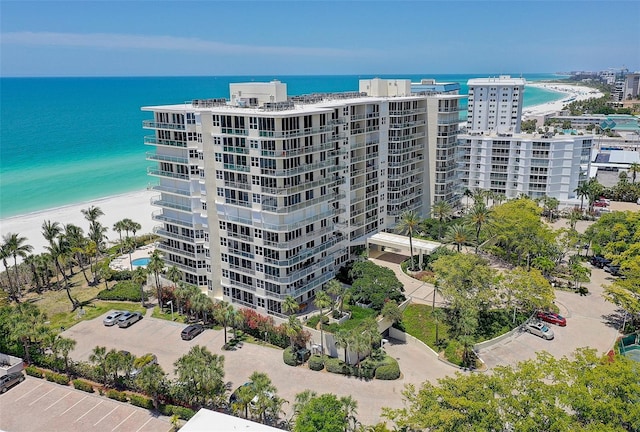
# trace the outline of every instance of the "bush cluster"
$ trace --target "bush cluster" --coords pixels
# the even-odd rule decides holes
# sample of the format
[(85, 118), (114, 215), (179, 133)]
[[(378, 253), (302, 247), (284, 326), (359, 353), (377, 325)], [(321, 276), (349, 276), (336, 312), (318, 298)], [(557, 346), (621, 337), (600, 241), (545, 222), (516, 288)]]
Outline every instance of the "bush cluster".
[[(101, 300), (114, 301), (128, 301), (137, 302), (141, 301), (140, 296), (140, 286), (132, 281), (120, 281), (110, 289), (104, 289), (98, 293), (97, 298)], [(145, 300), (149, 299), (148, 296), (145, 292)]]
[(309, 370), (310, 369), (316, 371), (320, 371), (324, 369), (324, 356), (318, 355), (313, 355), (309, 358), (308, 363)]
[(59, 374), (52, 372), (45, 372), (44, 374), (47, 381), (54, 382), (58, 384), (64, 385), (68, 385), (69, 383), (69, 378), (65, 375)]
[(349, 375), (351, 374), (351, 367), (343, 361), (337, 358), (329, 358), (325, 360), (325, 366), (327, 371), (333, 373)]
[(129, 402), (133, 405), (144, 408), (148, 409), (152, 409), (154, 408), (152, 400), (146, 397), (135, 394), (130, 394), (129, 397)]
[(375, 371), (375, 378), (382, 380), (394, 380), (399, 378), (401, 373), (400, 374), (400, 369), (397, 360), (395, 363), (383, 365), (378, 367)]
[(284, 350), (283, 351), (283, 359), (284, 363), (290, 366), (296, 366), (299, 364), (295, 353), (290, 346)]
[(92, 385), (88, 382), (83, 380), (78, 379), (74, 379), (72, 382), (74, 388), (83, 391), (90, 393), (94, 393), (94, 389)]
[(26, 371), (27, 375), (39, 378), (43, 378), (43, 371), (33, 366), (27, 366), (25, 369), (25, 373)]
[(126, 393), (125, 392), (121, 392), (113, 389), (111, 389), (107, 391), (106, 395), (108, 398), (116, 400), (122, 402), (126, 402), (128, 401), (128, 397)]
[(188, 420), (195, 415), (194, 411), (188, 408), (179, 406), (171, 405), (160, 405), (159, 408), (160, 413), (166, 416), (176, 415), (180, 418), (184, 420)]
[(132, 277), (132, 272), (129, 270), (123, 270), (119, 271), (115, 271), (111, 273), (110, 272), (110, 277), (107, 279), (110, 281), (121, 281), (130, 280)]

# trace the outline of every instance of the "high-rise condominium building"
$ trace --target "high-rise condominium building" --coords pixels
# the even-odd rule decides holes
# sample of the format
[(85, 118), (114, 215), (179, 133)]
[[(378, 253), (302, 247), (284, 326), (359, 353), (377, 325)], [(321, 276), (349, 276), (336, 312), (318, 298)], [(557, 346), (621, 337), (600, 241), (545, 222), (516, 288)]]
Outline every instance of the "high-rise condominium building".
[(458, 137), (458, 171), (461, 188), (490, 190), (512, 199), (522, 194), (534, 198), (544, 196), (554, 197), (565, 203), (577, 198), (575, 190), (588, 174), (593, 137), (578, 135), (532, 134), (520, 133), (520, 128), (525, 80), (502, 76), (498, 78), (474, 79), (469, 81), (469, 98), (467, 128)]
[(468, 108), (467, 131), (490, 131), (519, 133), (522, 110), (522, 105), (525, 82), (523, 78), (514, 78), (505, 75), (494, 78), (484, 78), (472, 79), (468, 81)]
[(168, 266), (178, 266), (186, 282), (207, 288), (212, 296), (274, 314), (281, 313), (281, 303), (289, 294), (301, 303), (309, 300), (374, 233), (392, 229), (405, 211), (413, 210), (425, 218), (436, 200), (453, 200), (454, 148), (459, 114), (457, 88), (428, 88), (429, 82), (420, 83), (423, 87), (413, 90), (409, 80), (361, 80), (359, 92), (287, 97), (286, 84), (280, 82), (231, 84), (230, 99), (195, 100), (185, 104), (142, 108), (153, 113), (153, 120), (144, 122), (144, 127), (154, 131), (144, 142), (156, 148), (146, 158), (158, 164), (148, 171), (158, 182), (151, 188), (159, 192), (153, 203), (160, 209), (152, 215), (159, 224), (154, 231), (162, 238), (159, 245)]

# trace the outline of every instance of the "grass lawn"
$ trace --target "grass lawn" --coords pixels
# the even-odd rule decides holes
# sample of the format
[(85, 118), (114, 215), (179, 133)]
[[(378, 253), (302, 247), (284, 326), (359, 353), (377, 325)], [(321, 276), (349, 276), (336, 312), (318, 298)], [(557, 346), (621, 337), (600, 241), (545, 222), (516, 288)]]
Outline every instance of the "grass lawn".
[[(432, 316), (432, 310), (431, 306), (420, 304), (410, 304), (403, 313), (402, 322), (407, 333), (423, 342), (436, 351), (440, 349), (436, 346), (435, 323)], [(448, 338), (447, 327), (444, 323), (438, 323), (438, 336), (440, 340)]]
[(339, 326), (337, 323), (330, 324), (325, 326), (325, 331), (329, 332), (334, 333), (340, 329), (347, 330), (351, 330), (357, 327), (367, 318), (375, 318), (378, 314), (375, 310), (356, 306), (351, 306), (349, 311), (351, 314), (351, 318)]
[[(153, 310), (152, 317), (155, 318), (171, 321), (172, 319), (172, 314), (170, 310), (167, 312), (162, 310), (156, 305)], [(186, 317), (185, 317), (174, 310), (173, 317), (173, 321), (181, 323), (186, 323)]]

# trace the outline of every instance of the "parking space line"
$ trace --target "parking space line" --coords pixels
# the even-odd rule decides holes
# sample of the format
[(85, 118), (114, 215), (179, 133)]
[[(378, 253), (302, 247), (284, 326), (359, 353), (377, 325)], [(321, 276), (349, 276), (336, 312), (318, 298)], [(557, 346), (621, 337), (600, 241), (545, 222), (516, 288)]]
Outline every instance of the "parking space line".
[(60, 398), (56, 401), (47, 407), (44, 411), (48, 410), (50, 408), (65, 398), (71, 394), (73, 393), (71, 391), (64, 396)]
[(40, 383), (40, 384), (31, 390), (26, 393), (22, 396), (20, 398), (16, 399), (16, 401), (20, 400), (28, 395), (32, 392), (37, 389), (45, 383)]
[(117, 406), (112, 409), (114, 410), (112, 410), (104, 416), (97, 422), (92, 426), (96, 426), (98, 424), (107, 417), (115, 411), (118, 407), (119, 406)]
[(81, 400), (77, 402), (62, 413), (58, 416), (61, 416), (73, 408), (87, 398), (89, 396), (85, 396), (85, 397), (81, 399)]
[(51, 389), (51, 390), (46, 393), (42, 395), (41, 396), (30, 403), (29, 406), (31, 406), (38, 401), (56, 389), (54, 388)]
[(136, 432), (138, 432), (144, 428), (153, 418), (152, 416), (151, 418), (149, 418), (139, 429), (138, 428)]
[(133, 412), (117, 425), (112, 429), (112, 432), (114, 431), (124, 423), (132, 416), (138, 411), (134, 410), (133, 411)]
[(100, 402), (86, 412), (73, 423), (75, 423), (82, 419), (82, 418), (88, 414), (93, 410), (103, 403), (103, 401), (100, 401)]

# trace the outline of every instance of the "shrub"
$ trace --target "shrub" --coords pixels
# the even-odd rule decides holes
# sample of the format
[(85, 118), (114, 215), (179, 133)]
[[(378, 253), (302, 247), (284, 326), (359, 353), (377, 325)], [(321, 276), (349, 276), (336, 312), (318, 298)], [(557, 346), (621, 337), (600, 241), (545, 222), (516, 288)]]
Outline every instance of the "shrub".
[[(98, 293), (97, 298), (101, 300), (116, 301), (123, 301), (140, 302), (140, 286), (132, 281), (120, 281), (110, 289), (104, 289)], [(145, 292), (145, 300), (148, 300), (148, 296)]]
[(283, 359), (284, 363), (290, 366), (297, 366), (298, 364), (297, 357), (291, 348), (290, 346), (283, 351)]
[(122, 402), (127, 402), (128, 398), (126, 393), (111, 389), (109, 390), (108, 390), (106, 394), (108, 398), (116, 400)]
[(148, 409), (152, 409), (154, 408), (152, 400), (146, 397), (135, 394), (131, 394), (130, 396), (129, 394), (129, 402), (133, 405), (144, 408)]
[(119, 281), (130, 280), (132, 277), (132, 272), (129, 270), (124, 270), (120, 271), (115, 271), (111, 273), (110, 274), (109, 281)]
[(324, 369), (324, 356), (318, 355), (314, 355), (309, 358), (308, 363), (309, 369), (316, 371), (320, 371)]
[(25, 369), (25, 373), (26, 371), (27, 375), (39, 378), (43, 378), (43, 371), (33, 366), (27, 366)]
[(354, 368), (353, 372), (356, 376), (367, 379), (374, 379), (375, 371), (377, 366), (376, 362), (368, 358), (362, 361), (361, 360), (359, 367)]
[(337, 358), (327, 358), (324, 363), (327, 371), (333, 373), (349, 375), (351, 374), (351, 367), (343, 361)]
[(375, 378), (382, 380), (394, 380), (400, 378), (400, 369), (397, 360), (394, 364), (390, 364), (379, 366), (375, 371)]
[(83, 380), (78, 379), (74, 379), (72, 382), (74, 388), (83, 391), (90, 393), (94, 393), (94, 389), (92, 385), (90, 383)]
[(195, 415), (194, 411), (188, 408), (172, 405), (160, 405), (159, 408), (160, 413), (166, 416), (176, 415), (180, 418), (184, 420), (188, 420)]
[(68, 385), (69, 383), (69, 378), (65, 375), (59, 374), (52, 372), (45, 372), (45, 377), (47, 381), (54, 382), (58, 384), (64, 385)]

